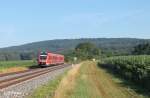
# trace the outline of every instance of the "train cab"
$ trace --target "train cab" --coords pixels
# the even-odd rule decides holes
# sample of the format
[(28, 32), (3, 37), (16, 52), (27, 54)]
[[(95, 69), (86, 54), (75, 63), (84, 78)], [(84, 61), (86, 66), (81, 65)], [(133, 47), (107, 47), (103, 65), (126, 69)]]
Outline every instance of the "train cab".
[(46, 65), (48, 54), (47, 52), (41, 52), (39, 55), (38, 60), (38, 64), (41, 65)]

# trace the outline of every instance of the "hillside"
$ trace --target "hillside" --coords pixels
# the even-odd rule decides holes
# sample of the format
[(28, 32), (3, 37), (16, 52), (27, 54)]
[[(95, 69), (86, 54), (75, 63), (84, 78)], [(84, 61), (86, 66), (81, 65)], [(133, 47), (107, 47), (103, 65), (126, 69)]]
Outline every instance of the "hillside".
[[(78, 44), (82, 42), (91, 42), (95, 44), (100, 48), (101, 48), (103, 52), (112, 52), (116, 54), (129, 54), (133, 47), (138, 44), (145, 42), (150, 42), (150, 40), (143, 39), (127, 38), (85, 38), (83, 39), (67, 39), (51, 40), (36, 42), (31, 43), (18, 46), (7, 47), (5, 48), (0, 48), (0, 60), (7, 59), (11, 59), (10, 57), (11, 53), (14, 57), (12, 57), (12, 58), (19, 59), (20, 53), (30, 53), (28, 54), (34, 53), (34, 55), (40, 50), (48, 50), (52, 51), (63, 50), (66, 52), (67, 52), (72, 49)], [(6, 58), (6, 54), (8, 57)], [(19, 56), (16, 56), (17, 55)]]
[(51, 40), (36, 42), (31, 43), (18, 46), (7, 47), (5, 48), (0, 48), (0, 51), (22, 51), (20, 52), (27, 51), (44, 50), (51, 50), (53, 51), (61, 49), (71, 49), (75, 47), (78, 43), (85, 42), (91, 42), (95, 44), (99, 47), (103, 49), (110, 49), (111, 47), (111, 50), (117, 50), (115, 49), (121, 50), (127, 48), (131, 48), (137, 44), (142, 43), (146, 41), (150, 41), (150, 40), (139, 39), (129, 38), (86, 38), (84, 39), (65, 39), (55, 40)]

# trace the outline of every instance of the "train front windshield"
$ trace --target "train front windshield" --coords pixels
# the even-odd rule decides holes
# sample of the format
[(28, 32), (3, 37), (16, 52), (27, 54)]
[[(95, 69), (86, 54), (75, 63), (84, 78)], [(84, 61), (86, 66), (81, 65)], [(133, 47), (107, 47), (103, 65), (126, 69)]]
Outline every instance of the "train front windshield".
[(47, 52), (41, 52), (40, 55), (40, 60), (46, 60), (47, 58)]
[(46, 60), (47, 59), (47, 55), (41, 55), (40, 58), (42, 60)]

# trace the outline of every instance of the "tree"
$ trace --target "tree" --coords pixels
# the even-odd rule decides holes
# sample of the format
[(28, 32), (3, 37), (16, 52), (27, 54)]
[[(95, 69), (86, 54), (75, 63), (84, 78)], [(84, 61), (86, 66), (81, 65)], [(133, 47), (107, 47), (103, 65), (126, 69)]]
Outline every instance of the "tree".
[(74, 52), (75, 56), (82, 60), (90, 59), (99, 57), (101, 53), (99, 48), (97, 48), (94, 44), (87, 42), (83, 43), (81, 43), (77, 45)]
[(149, 55), (150, 53), (150, 43), (146, 43), (144, 44), (140, 44), (134, 47), (134, 49), (132, 53), (137, 55), (141, 55), (145, 54)]
[(23, 60), (30, 60), (34, 58), (35, 56), (36, 55), (32, 52), (23, 52), (25, 53), (20, 53), (20, 59)]

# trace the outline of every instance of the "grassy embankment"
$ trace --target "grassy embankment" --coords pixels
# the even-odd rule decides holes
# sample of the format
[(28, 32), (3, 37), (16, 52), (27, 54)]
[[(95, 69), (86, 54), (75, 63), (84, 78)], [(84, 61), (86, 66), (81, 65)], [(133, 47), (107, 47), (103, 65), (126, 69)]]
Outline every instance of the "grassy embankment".
[(0, 73), (4, 73), (13, 72), (24, 70), (26, 70), (30, 67), (36, 64), (35, 63), (33, 60), (25, 60), (23, 61), (1, 61), (0, 64)]
[(54, 97), (55, 93), (55, 91), (63, 78), (65, 77), (68, 71), (69, 70), (66, 71), (62, 74), (53, 80), (48, 83), (49, 84), (43, 85), (41, 86), (34, 91), (32, 92), (33, 93), (28, 96), (26, 97), (29, 98), (50, 98)]
[(97, 66), (97, 63), (95, 62), (86, 61), (81, 64), (81, 66), (79, 65), (70, 70), (65, 76), (57, 78), (57, 79), (44, 86), (40, 88), (35, 92), (33, 97), (30, 98), (148, 98), (150, 97), (146, 97), (137, 93), (132, 89), (123, 85), (123, 81), (119, 79), (112, 75), (102, 68)]

